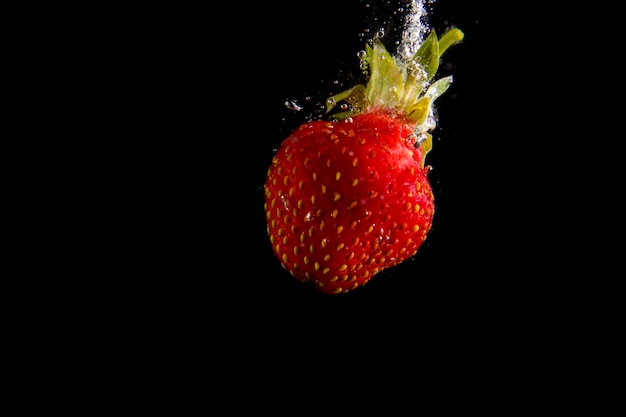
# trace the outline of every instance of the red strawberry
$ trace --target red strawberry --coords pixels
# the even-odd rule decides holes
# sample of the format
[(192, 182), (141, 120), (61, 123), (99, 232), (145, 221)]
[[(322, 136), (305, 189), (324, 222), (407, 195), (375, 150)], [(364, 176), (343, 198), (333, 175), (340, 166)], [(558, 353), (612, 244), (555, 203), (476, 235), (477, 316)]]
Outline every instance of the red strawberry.
[(432, 82), (441, 55), (449, 46), (462, 40), (464, 34), (457, 29), (451, 29), (439, 39), (434, 31), (426, 38), (411, 61), (403, 66), (386, 51), (380, 40), (376, 39), (366, 47), (365, 62), (370, 71), (367, 86), (358, 85), (327, 100), (327, 114), (338, 106), (342, 109), (329, 120), (316, 120), (303, 124), (284, 140), (272, 161), (265, 183), (265, 203), (267, 230), (274, 252), (284, 268), (301, 281), (313, 283), (322, 292), (332, 294), (346, 292), (366, 283), (379, 272), (402, 262), (413, 256), (426, 238), (432, 224), (435, 209), (433, 194), (427, 176), (430, 167), (425, 164), (425, 157), (432, 145), (431, 131), (435, 126), (433, 111), (433, 101), (446, 91), (452, 80), (451, 75)]

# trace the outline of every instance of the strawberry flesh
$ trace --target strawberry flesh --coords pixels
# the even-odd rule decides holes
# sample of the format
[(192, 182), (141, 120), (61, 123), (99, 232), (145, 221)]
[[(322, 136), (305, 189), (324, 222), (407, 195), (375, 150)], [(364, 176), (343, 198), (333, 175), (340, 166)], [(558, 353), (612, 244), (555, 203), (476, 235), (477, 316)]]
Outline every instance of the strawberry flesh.
[(300, 126), (281, 144), (268, 170), (265, 188), (265, 201), (267, 229), (274, 252), (284, 268), (301, 281), (314, 283), (323, 293), (334, 294), (348, 291), (364, 284), (381, 271), (396, 265), (413, 256), (424, 241), (431, 226), (434, 213), (433, 194), (427, 178), (428, 166), (423, 166), (423, 153), (413, 134), (413, 126), (395, 113), (377, 109), (340, 121), (313, 121)]

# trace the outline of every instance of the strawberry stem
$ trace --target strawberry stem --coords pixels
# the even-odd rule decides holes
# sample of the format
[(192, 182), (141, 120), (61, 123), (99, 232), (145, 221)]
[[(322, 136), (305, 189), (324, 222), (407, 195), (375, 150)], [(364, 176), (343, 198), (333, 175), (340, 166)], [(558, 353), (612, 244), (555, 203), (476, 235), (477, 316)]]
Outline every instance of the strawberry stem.
[(414, 124), (418, 133), (432, 130), (435, 126), (428, 121), (435, 100), (447, 90), (452, 82), (452, 76), (447, 77), (431, 82), (437, 72), (441, 55), (451, 46), (463, 40), (464, 33), (453, 27), (438, 38), (435, 32), (431, 31), (407, 65), (399, 66), (397, 61), (385, 48), (380, 39), (376, 38), (370, 44), (366, 44), (364, 62), (369, 69), (369, 77), (366, 87), (360, 84), (350, 89), (329, 97), (326, 102), (326, 113), (328, 113), (341, 102), (346, 102), (349, 110), (333, 114), (334, 119), (340, 120), (375, 109), (394, 110), (408, 122)]

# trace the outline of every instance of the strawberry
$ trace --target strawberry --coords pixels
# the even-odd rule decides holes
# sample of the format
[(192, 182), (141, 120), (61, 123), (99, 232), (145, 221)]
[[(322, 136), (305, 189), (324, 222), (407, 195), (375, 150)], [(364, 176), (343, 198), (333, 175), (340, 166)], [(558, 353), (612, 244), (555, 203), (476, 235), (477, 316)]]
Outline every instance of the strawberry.
[(264, 188), (267, 231), (274, 253), (284, 268), (296, 279), (313, 284), (323, 293), (332, 294), (344, 293), (363, 285), (380, 272), (412, 257), (425, 240), (432, 225), (435, 208), (433, 193), (428, 178), (429, 166), (425, 164), (425, 158), (432, 146), (431, 132), (435, 126), (433, 103), (452, 83), (452, 75), (434, 81), (441, 54), (450, 46), (463, 40), (463, 33), (454, 27), (439, 38), (432, 30), (409, 62), (404, 65), (389, 54), (379, 39), (374, 39), (365, 46), (364, 63), (369, 70), (368, 82), (331, 97), (326, 101), (326, 119), (321, 118), (302, 124), (282, 142), (269, 167)]

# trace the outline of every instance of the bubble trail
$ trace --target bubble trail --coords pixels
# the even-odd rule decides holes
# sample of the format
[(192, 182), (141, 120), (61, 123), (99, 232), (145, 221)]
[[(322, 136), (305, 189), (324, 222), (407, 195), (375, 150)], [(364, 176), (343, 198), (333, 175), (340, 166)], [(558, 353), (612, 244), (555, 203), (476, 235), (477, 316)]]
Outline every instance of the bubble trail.
[(405, 15), (405, 23), (400, 42), (397, 49), (398, 57), (403, 64), (409, 62), (414, 55), (425, 38), (430, 29), (427, 20), (428, 17), (426, 5), (434, 4), (435, 0), (408, 0), (408, 9)]

